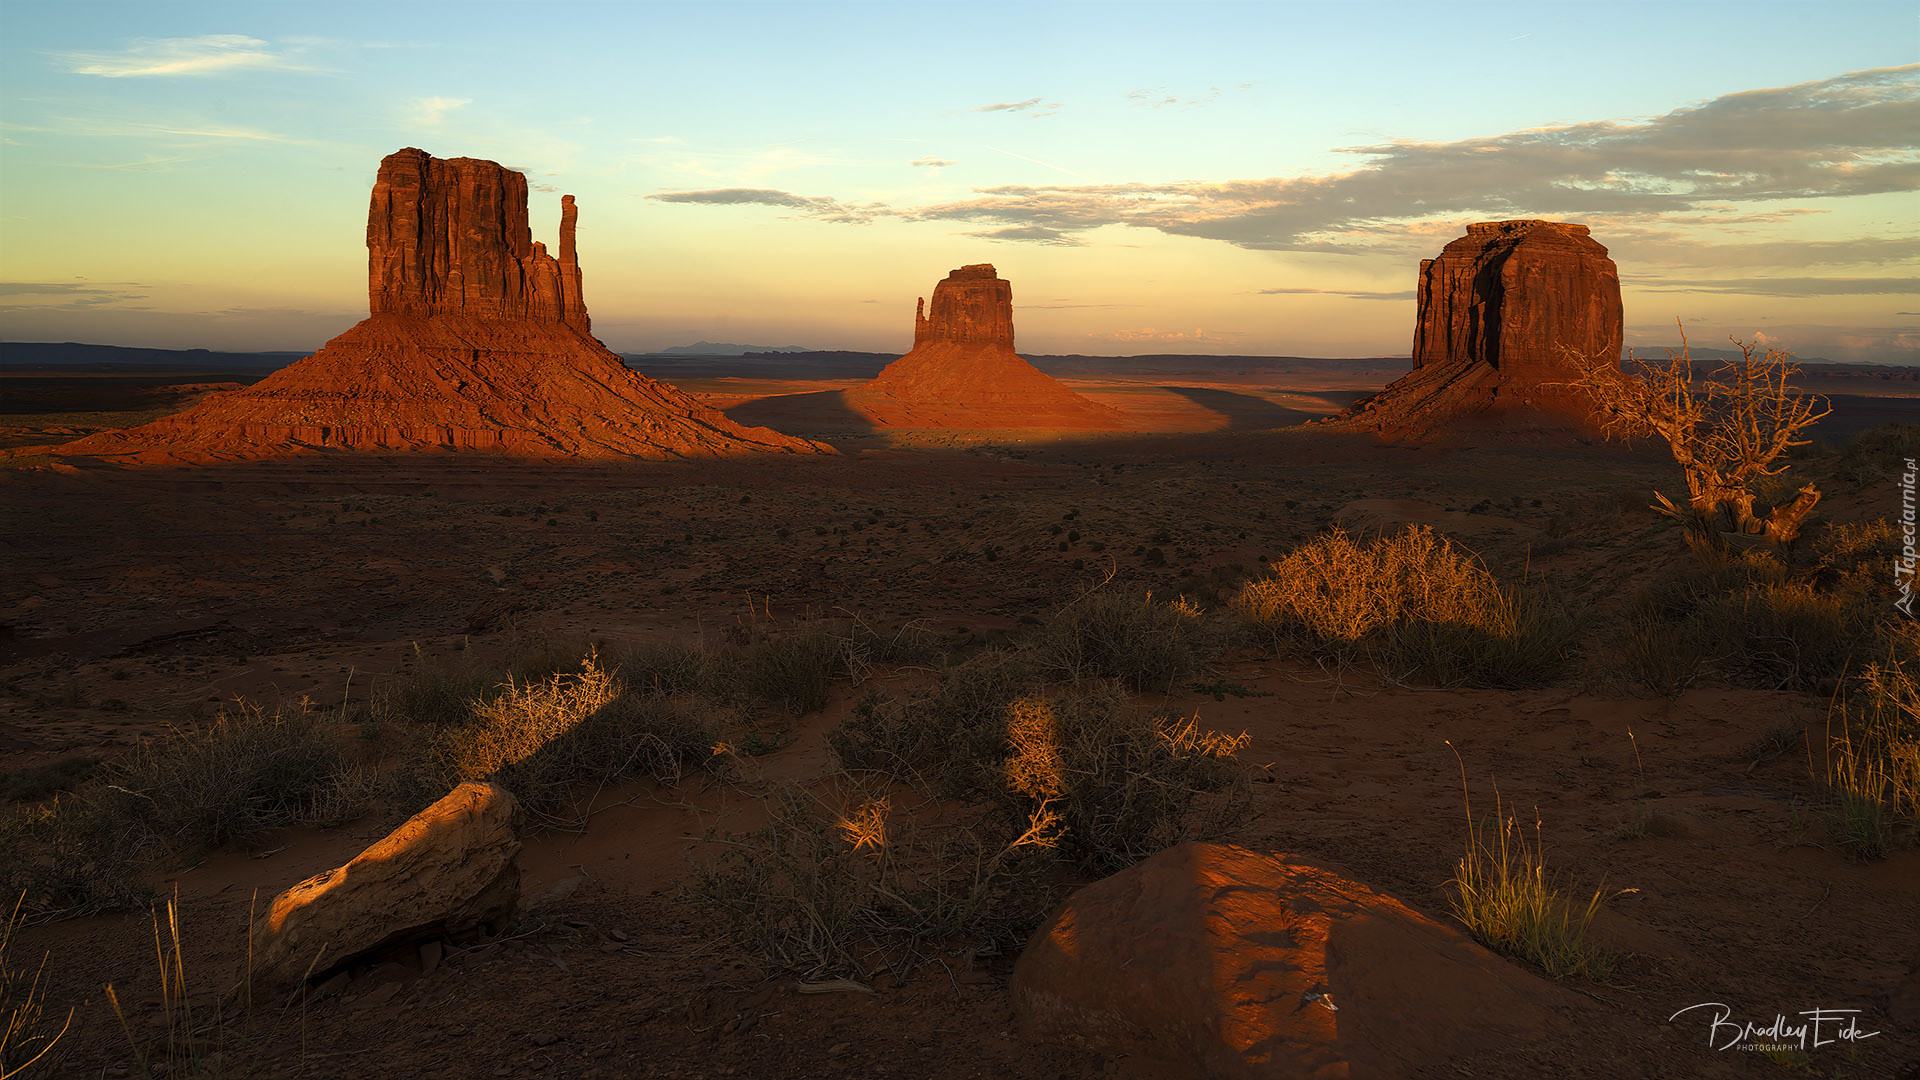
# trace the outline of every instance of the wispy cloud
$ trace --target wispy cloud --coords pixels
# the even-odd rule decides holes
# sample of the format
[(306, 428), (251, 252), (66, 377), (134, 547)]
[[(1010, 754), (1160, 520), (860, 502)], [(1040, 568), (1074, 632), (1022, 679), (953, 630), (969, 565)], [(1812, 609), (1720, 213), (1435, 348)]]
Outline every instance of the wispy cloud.
[(1011, 242), (1026, 242), (1057, 246), (1084, 246), (1084, 241), (1057, 229), (1031, 225), (1027, 226), (1010, 226), (996, 229), (968, 232), (968, 236), (992, 241)]
[[(63, 135), (99, 138), (163, 139), (170, 142), (200, 143), (231, 140), (277, 143), (291, 145), (314, 145), (309, 141), (259, 129), (196, 119), (164, 120), (131, 119), (121, 115), (108, 116), (64, 116), (45, 126), (4, 125), (9, 130), (43, 132), (56, 131)], [(184, 160), (169, 157), (168, 161)]]
[(115, 53), (85, 52), (63, 52), (51, 54), (73, 73), (111, 78), (207, 75), (242, 69), (303, 69), (305, 65), (272, 48), (266, 40), (240, 35), (219, 34), (177, 38), (137, 39), (122, 51)]
[(1794, 277), (1790, 278), (1742, 278), (1681, 281), (1668, 279), (1630, 280), (1622, 282), (1645, 291), (1730, 294), (1782, 297), (1810, 297), (1848, 295), (1887, 295), (1920, 293), (1920, 278), (1904, 277)]
[(792, 208), (807, 216), (838, 223), (864, 224), (891, 212), (886, 206), (878, 203), (860, 204), (843, 203), (828, 197), (805, 196), (777, 189), (749, 188), (716, 189), (648, 194), (649, 199), (668, 203), (722, 205), (761, 205)]
[(973, 107), (967, 110), (971, 112), (992, 112), (1015, 113), (1023, 112), (1034, 118), (1056, 115), (1064, 106), (1059, 102), (1045, 102), (1042, 98), (1036, 97), (1017, 102), (991, 104)]
[(1130, 108), (1150, 108), (1156, 110), (1172, 106), (1187, 107), (1204, 106), (1218, 100), (1223, 94), (1217, 86), (1210, 86), (1206, 94), (1184, 99), (1176, 94), (1170, 94), (1165, 86), (1132, 90), (1126, 96)]
[(447, 114), (471, 103), (471, 99), (439, 96), (416, 98), (408, 104), (409, 118), (413, 123), (424, 126), (438, 126)]
[[(1396, 141), (1343, 149), (1366, 163), (1350, 171), (1332, 175), (1163, 183), (1024, 185), (976, 189), (974, 197), (930, 206), (892, 208), (883, 212), (914, 220), (947, 220), (1027, 233), (1035, 242), (1058, 243), (1061, 236), (1114, 224), (1209, 239), (1249, 249), (1356, 253), (1430, 242), (1429, 233), (1455, 235), (1463, 221), (1532, 216), (1575, 218), (1630, 229), (1656, 229), (1673, 220), (1677, 236), (1691, 220), (1763, 218), (1807, 210), (1735, 209), (1756, 204), (1904, 192), (1920, 188), (1920, 154), (1911, 133), (1920, 129), (1920, 64), (1855, 72), (1807, 83), (1739, 92), (1650, 118), (1555, 125), (1451, 142)], [(1787, 264), (1809, 257), (1850, 258), (1880, 252), (1894, 258), (1908, 258), (1914, 239), (1887, 237), (1799, 243), (1730, 244), (1697, 257), (1755, 266), (1762, 257)], [(979, 107), (979, 111), (1031, 109), (1040, 98)], [(1059, 166), (994, 147), (1000, 153), (1074, 175)]]
[(925, 167), (937, 169), (953, 165), (954, 161), (928, 155), (910, 162), (911, 167)]
[[(40, 310), (86, 308), (108, 305), (124, 305), (131, 301), (147, 299), (147, 293), (134, 291), (146, 287), (135, 283), (68, 283), (0, 282), (0, 306), (10, 310)], [(24, 298), (27, 302), (16, 302), (15, 297)]]
[(997, 103), (974, 107), (968, 110), (974, 112), (1017, 112), (1031, 109), (1041, 104), (1041, 98), (1035, 97), (1023, 101), (1010, 103)]

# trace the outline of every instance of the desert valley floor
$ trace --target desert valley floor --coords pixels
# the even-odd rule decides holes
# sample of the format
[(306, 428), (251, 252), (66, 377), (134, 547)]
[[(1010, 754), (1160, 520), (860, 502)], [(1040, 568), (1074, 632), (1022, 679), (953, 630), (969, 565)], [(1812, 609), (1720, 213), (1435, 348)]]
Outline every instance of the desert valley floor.
[[(575, 818), (529, 829), (522, 857), (528, 912), (505, 937), (448, 947), (442, 960), (372, 969), (325, 998), (229, 1016), (208, 1051), (224, 1076), (1182, 1077), (1179, 1064), (1024, 1041), (1005, 991), (1017, 948), (932, 955), (910, 970), (830, 993), (735, 946), (684, 890), (693, 868), (768, 819), (773, 792), (792, 783), (829, 800), (843, 781), (825, 738), (865, 694), (912, 696), (946, 664), (1026, 636), (1090, 590), (1142, 587), (1202, 605), (1218, 642), (1202, 669), (1148, 696), (1224, 732), (1247, 731), (1251, 798), (1217, 839), (1321, 860), (1443, 924), (1463, 836), (1462, 767), (1478, 807), (1495, 795), (1539, 822), (1548, 863), (1579, 895), (1605, 894), (1594, 934), (1621, 959), (1606, 980), (1559, 983), (1554, 1030), (1417, 1072), (1432, 1077), (1912, 1076), (1920, 1047), (1920, 849), (1861, 863), (1830, 842), (1815, 754), (1830, 715), (1824, 692), (1738, 688), (1708, 672), (1673, 696), (1654, 695), (1621, 673), (1623, 614), (1639, 590), (1690, 556), (1648, 496), (1680, 481), (1664, 448), (1520, 442), (1491, 432), (1418, 448), (1289, 425), (1339, 409), (1382, 378), (1326, 375), (1152, 382), (1068, 376), (1069, 385), (1155, 432), (1051, 440), (1031, 434), (883, 432), (844, 422), (833, 384), (713, 376), (674, 380), (738, 420), (829, 442), (838, 455), (590, 465), (478, 455), (323, 455), (196, 467), (119, 469), (78, 460), (32, 459), (0, 476), (0, 776), (123, 753), (137, 740), (245, 703), (338, 713), (361, 758), (391, 767), (405, 733), (352, 722), (385, 686), (428, 664), (509, 662), (538, 651), (614, 656), (658, 642), (725, 642), (809, 626), (910, 628), (937, 645), (927, 661), (875, 665), (835, 680), (829, 705), (805, 715), (759, 706), (730, 717), (731, 769), (586, 791)], [(1477, 552), (1500, 580), (1548, 588), (1584, 627), (1568, 673), (1535, 690), (1441, 690), (1289, 654), (1238, 629), (1226, 603), (1240, 583), (1334, 524), (1362, 532), (1421, 523)], [(214, 999), (244, 962), (249, 905), (353, 856), (410, 810), (390, 806), (335, 828), (291, 828), (178, 862), (151, 883), (155, 896), (178, 899), (191, 991)], [(159, 1035), (153, 923), (144, 911), (31, 921), (13, 948), (44, 968), (48, 1010), (75, 1008), (58, 1075), (132, 1076), (135, 1057), (101, 990), (115, 983), (142, 1045)], [(1878, 1037), (1791, 1058), (1714, 1050), (1704, 1024), (1673, 1013), (1716, 1000), (1756, 1019), (1822, 1006), (1859, 1008)], [(1898, 514), (1893, 479), (1841, 476), (1839, 450), (1814, 448), (1794, 468), (1827, 491), (1821, 514), (1841, 522)], [(1916, 398), (1847, 388), (1821, 435), (1838, 443), (1887, 420), (1920, 420)], [(11, 447), (126, 423), (130, 411), (0, 416)]]

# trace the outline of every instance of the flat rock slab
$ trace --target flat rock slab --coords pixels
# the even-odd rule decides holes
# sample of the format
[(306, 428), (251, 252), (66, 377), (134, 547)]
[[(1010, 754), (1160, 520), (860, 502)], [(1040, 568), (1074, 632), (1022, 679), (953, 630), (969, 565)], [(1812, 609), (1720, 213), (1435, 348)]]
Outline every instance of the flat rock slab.
[(1572, 994), (1489, 952), (1469, 939), (1328, 867), (1294, 857), (1219, 844), (1186, 843), (1074, 893), (1036, 935), (1016, 965), (1011, 987), (1015, 1008), (1029, 1037), (1179, 1063), (1208, 1078), (1402, 1076), (1444, 1062), (1547, 1039), (1577, 1038)]

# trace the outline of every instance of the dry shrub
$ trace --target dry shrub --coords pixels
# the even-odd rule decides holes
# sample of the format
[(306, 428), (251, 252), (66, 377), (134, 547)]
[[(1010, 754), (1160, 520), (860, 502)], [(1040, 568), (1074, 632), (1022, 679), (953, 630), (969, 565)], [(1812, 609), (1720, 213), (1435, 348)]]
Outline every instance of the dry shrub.
[(1044, 803), (1059, 796), (1065, 784), (1064, 769), (1060, 756), (1058, 722), (1051, 705), (1047, 701), (1027, 699), (1015, 702), (1008, 708), (1007, 731), (1009, 750), (1005, 769), (1007, 787), (1013, 792), (1039, 803)]
[(1554, 677), (1567, 664), (1577, 625), (1562, 606), (1531, 592), (1503, 589), (1476, 557), (1419, 525), (1363, 543), (1337, 530), (1297, 549), (1271, 567), (1267, 577), (1247, 584), (1235, 601), (1235, 609), (1249, 624), (1281, 643), (1292, 643), (1347, 663), (1366, 657), (1392, 678), (1414, 676), (1444, 686), (1512, 687), (1534, 685)]
[(147, 896), (146, 877), (164, 858), (245, 843), (267, 829), (302, 823), (330, 824), (362, 813), (369, 788), (365, 771), (354, 766), (334, 726), (321, 715), (304, 712), (271, 712), (241, 702), (204, 726), (172, 729), (101, 766), (96, 776), (77, 790), (37, 807), (23, 808), (0, 824), (0, 888), (25, 895), (29, 910), (87, 912), (134, 906)]
[(1278, 636), (1305, 636), (1311, 641), (1356, 643), (1396, 621), (1413, 620), (1493, 626), (1503, 597), (1492, 575), (1477, 560), (1425, 526), (1415, 526), (1361, 544), (1339, 529), (1299, 548), (1271, 566), (1267, 577), (1247, 584), (1234, 605), (1251, 624)]
[[(1106, 873), (1121, 869), (1176, 843), (1218, 834), (1247, 799), (1250, 787), (1234, 755), (1248, 740), (1203, 729), (1196, 718), (1139, 709), (1115, 684), (1097, 684), (1047, 698), (1022, 700), (1010, 707), (1005, 718), (1010, 741), (1002, 792), (1029, 816), (1048, 811), (1058, 814), (1060, 849), (1090, 872)], [(1190, 813), (1211, 793), (1221, 793), (1198, 814)]]
[(1706, 673), (1735, 684), (1761, 689), (1825, 690), (1845, 674), (1857, 656), (1859, 641), (1870, 639), (1871, 627), (1859, 608), (1806, 582), (1772, 579), (1770, 574), (1721, 592), (1712, 591), (1727, 579), (1723, 573), (1703, 575), (1692, 589), (1676, 583), (1662, 585), (1642, 595), (1631, 610), (1623, 654), (1624, 670), (1638, 683), (1656, 693), (1672, 696)]
[(677, 782), (686, 764), (709, 759), (719, 733), (710, 708), (697, 699), (630, 693), (615, 673), (590, 656), (575, 674), (555, 674), (536, 682), (506, 685), (499, 696), (478, 706), (472, 723), (433, 730), (418, 753), (414, 782), (420, 797), (435, 797), (464, 780), (496, 779), (536, 813), (553, 814), (567, 807), (581, 784), (647, 777), (666, 784)]
[(925, 666), (938, 663), (943, 651), (939, 639), (923, 621), (911, 620), (896, 624), (873, 622), (856, 615), (847, 620), (840, 635), (841, 665), (853, 685), (858, 686), (870, 676), (876, 664)]
[(1909, 835), (1920, 820), (1920, 627), (1905, 621), (1886, 634), (1886, 654), (1865, 666), (1833, 708), (1839, 734), (1829, 736), (1827, 779), (1835, 801), (1828, 821), (1842, 847), (1864, 858), (1876, 858), (1890, 851), (1897, 825), (1904, 822)]
[(869, 694), (856, 701), (851, 716), (826, 734), (828, 744), (844, 768), (880, 772), (907, 782), (937, 772), (937, 790), (948, 796), (973, 800), (990, 799), (1003, 787), (1002, 771), (1007, 752), (1005, 712), (1011, 702), (1037, 691), (1044, 682), (1038, 666), (1029, 655), (1007, 650), (988, 650), (943, 671), (933, 692), (905, 704)]
[(1841, 598), (1817, 590), (1805, 582), (1755, 585), (1709, 602), (1696, 614), (1705, 640), (1720, 643), (1724, 653), (1715, 664), (1731, 682), (1763, 689), (1795, 689), (1821, 692), (1844, 674), (1869, 630)]
[(1741, 358), (1719, 362), (1709, 374), (1695, 369), (1683, 329), (1681, 349), (1670, 351), (1665, 364), (1630, 358), (1624, 374), (1616, 356), (1567, 357), (1586, 368), (1584, 376), (1572, 385), (1590, 396), (1607, 436), (1617, 438), (1656, 437), (1666, 442), (1685, 475), (1689, 495), (1683, 506), (1655, 493), (1659, 510), (1686, 525), (1688, 545), (1704, 557), (1714, 557), (1755, 542), (1790, 544), (1821, 496), (1814, 484), (1801, 487), (1794, 498), (1763, 509), (1755, 505), (1790, 464), (1789, 451), (1809, 444), (1801, 435), (1832, 411), (1825, 399), (1795, 390), (1788, 381), (1798, 372), (1789, 355), (1770, 348), (1756, 358), (1757, 343), (1734, 341)]
[(845, 670), (841, 639), (828, 628), (813, 628), (782, 634), (765, 634), (757, 636), (738, 659), (740, 678), (745, 689), (756, 698), (784, 708), (798, 717), (824, 708), (830, 700), (832, 680)]
[(317, 820), (340, 812), (330, 802), (354, 768), (335, 728), (318, 713), (269, 711), (241, 702), (205, 726), (172, 729), (167, 735), (139, 743), (131, 752), (103, 767), (102, 782), (83, 790), (114, 819), (140, 823), (168, 851), (195, 851), (241, 843), (268, 829)]
[(1052, 617), (1038, 641), (1039, 656), (1054, 675), (1067, 679), (1119, 679), (1135, 690), (1168, 692), (1180, 677), (1196, 669), (1201, 661), (1203, 629), (1200, 609), (1182, 600), (1156, 601), (1150, 591), (1090, 592)]
[(613, 656), (609, 663), (629, 692), (659, 696), (672, 696), (715, 691), (722, 677), (722, 666), (715, 654), (696, 642), (671, 641), (649, 643)]
[(1889, 483), (1899, 474), (1905, 471), (1905, 460), (1920, 458), (1920, 424), (1894, 422), (1867, 430), (1856, 435), (1842, 451), (1836, 464), (1836, 472), (1839, 478), (1857, 488)]
[(1857, 522), (1829, 524), (1818, 536), (1814, 545), (1813, 581), (1818, 588), (1841, 598), (1850, 605), (1867, 608), (1884, 602), (1889, 578), (1902, 553), (1903, 540), (1899, 531), (1884, 517)]
[[(1009, 818), (1030, 822), (1057, 815), (1061, 849), (1092, 871), (1118, 869), (1174, 843), (1215, 832), (1248, 794), (1247, 778), (1234, 756), (1246, 738), (1203, 730), (1196, 719), (1138, 708), (1119, 680), (1091, 681), (1048, 693), (1033, 663), (1016, 653), (987, 652), (946, 672), (934, 693), (905, 705), (870, 696), (855, 705), (853, 717), (828, 734), (829, 744), (845, 768), (877, 771), (906, 782), (935, 773), (934, 791), (950, 797), (1000, 807)], [(1189, 812), (1214, 792), (1219, 794), (1198, 817)]]
[(507, 670), (482, 664), (468, 650), (451, 657), (429, 657), (416, 643), (413, 670), (410, 675), (392, 677), (376, 684), (372, 706), (372, 718), (377, 722), (428, 725), (465, 724), (472, 719), (474, 707), (494, 697), (508, 680)]
[(973, 952), (1011, 946), (1042, 920), (1055, 899), (1047, 878), (1054, 860), (1042, 827), (1015, 823), (990, 810), (944, 811), (931, 804), (909, 814), (895, 810), (890, 801), (857, 784), (819, 794), (783, 787), (770, 800), (770, 824), (743, 836), (725, 836), (723, 853), (710, 865), (695, 867), (689, 897), (720, 917), (731, 940), (772, 968), (814, 978), (867, 978), (889, 971), (902, 975), (938, 952)]
[(1377, 662), (1400, 678), (1414, 678), (1439, 687), (1524, 688), (1548, 682), (1567, 667), (1578, 626), (1563, 604), (1537, 590), (1500, 592), (1480, 619), (1466, 623), (1410, 619), (1395, 623), (1384, 632)]

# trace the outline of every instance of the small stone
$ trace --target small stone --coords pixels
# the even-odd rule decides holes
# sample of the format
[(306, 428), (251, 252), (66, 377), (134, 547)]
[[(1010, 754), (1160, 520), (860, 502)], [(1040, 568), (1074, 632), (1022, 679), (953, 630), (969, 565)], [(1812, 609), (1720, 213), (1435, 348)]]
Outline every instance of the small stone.
[(529, 1041), (536, 1047), (544, 1047), (552, 1045), (560, 1041), (560, 1037), (555, 1033), (548, 1031), (541, 1031), (528, 1034)]
[(430, 974), (437, 969), (441, 962), (444, 954), (444, 946), (442, 942), (436, 940), (423, 943), (420, 947), (419, 952), (422, 974)]

